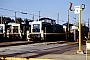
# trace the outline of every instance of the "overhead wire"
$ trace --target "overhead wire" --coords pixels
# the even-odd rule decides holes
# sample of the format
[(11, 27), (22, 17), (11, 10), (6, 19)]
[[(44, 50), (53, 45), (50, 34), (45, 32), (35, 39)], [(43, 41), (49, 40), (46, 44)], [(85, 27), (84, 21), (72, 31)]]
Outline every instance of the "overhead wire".
[[(34, 15), (26, 12), (16, 11), (8, 9), (2, 8), (0, 8), (0, 9), (9, 11), (16, 12), (24, 14), (32, 15)], [(35, 15), (33, 16), (38, 16), (38, 15), (33, 14)], [(42, 17), (44, 16), (39, 16), (41, 17)]]
[(26, 10), (25, 10), (13, 7), (5, 5), (0, 4), (2, 6), (7, 7), (13, 9), (11, 8), (16, 9), (24, 11), (28, 11)]

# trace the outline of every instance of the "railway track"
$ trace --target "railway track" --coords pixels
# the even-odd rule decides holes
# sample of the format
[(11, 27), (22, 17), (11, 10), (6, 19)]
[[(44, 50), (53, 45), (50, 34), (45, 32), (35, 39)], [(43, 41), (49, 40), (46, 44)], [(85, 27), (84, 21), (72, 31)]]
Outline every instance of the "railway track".
[[(56, 54), (56, 53), (59, 53), (60, 54), (64, 53), (65, 51), (68, 51), (72, 49), (72, 47), (75, 47), (76, 45), (68, 45), (68, 44), (49, 44), (49, 45), (42, 43), (41, 44), (40, 43), (35, 43), (36, 44), (18, 45), (18, 46), (8, 46), (8, 47), (2, 47), (0, 48), (0, 56), (2, 56), (2, 57), (21, 57), (21, 58), (35, 58), (49, 54), (55, 53)], [(55, 52), (56, 52), (56, 53)]]
[(12, 41), (10, 42), (0, 42), (0, 47), (4, 47), (11, 46), (15, 46), (19, 45), (30, 44), (35, 43), (36, 42), (28, 41)]
[(36, 41), (38, 42), (30, 41), (20, 40), (16, 41), (18, 40), (14, 40), (10, 41), (12, 40), (8, 41), (7, 40), (3, 42), (0, 42), (0, 47), (4, 47), (11, 46), (23, 45), (28, 44), (41, 43), (50, 44), (54, 44), (58, 43), (61, 44), (66, 42), (64, 41), (51, 41), (53, 42), (47, 41)]

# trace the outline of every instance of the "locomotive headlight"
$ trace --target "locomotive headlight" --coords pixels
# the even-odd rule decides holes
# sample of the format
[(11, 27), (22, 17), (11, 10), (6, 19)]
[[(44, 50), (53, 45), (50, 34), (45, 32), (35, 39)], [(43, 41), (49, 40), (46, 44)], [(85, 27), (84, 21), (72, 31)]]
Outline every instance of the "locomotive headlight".
[(16, 34), (15, 36), (18, 37), (20, 35)]
[(22, 30), (19, 31), (22, 33)]
[(40, 38), (40, 35), (37, 35), (38, 38)]

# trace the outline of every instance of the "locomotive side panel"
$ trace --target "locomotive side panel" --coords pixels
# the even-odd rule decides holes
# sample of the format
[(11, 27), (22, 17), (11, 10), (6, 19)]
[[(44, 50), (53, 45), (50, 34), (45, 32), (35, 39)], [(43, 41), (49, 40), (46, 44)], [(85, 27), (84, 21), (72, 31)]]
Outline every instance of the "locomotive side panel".
[(66, 36), (66, 35), (63, 30), (63, 26), (58, 24), (54, 25), (53, 26), (53, 33), (56, 33), (54, 34), (55, 40), (65, 40)]
[(5, 24), (0, 24), (0, 41), (4, 41), (4, 40), (6, 36), (6, 35), (5, 32), (6, 34), (5, 29)]
[[(55, 38), (54, 37), (51, 33), (53, 32), (52, 27), (53, 26), (49, 23), (42, 23), (42, 29), (44, 32), (44, 40), (47, 41), (53, 41), (51, 40)], [(52, 37), (52, 38), (51, 39), (51, 37)]]

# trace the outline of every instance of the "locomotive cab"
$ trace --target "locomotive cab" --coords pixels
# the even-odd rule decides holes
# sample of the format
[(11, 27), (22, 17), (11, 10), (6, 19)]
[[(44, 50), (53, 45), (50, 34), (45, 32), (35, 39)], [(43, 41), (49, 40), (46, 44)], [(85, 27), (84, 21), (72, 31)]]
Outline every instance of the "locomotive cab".
[(42, 22), (40, 21), (35, 21), (31, 23), (31, 29), (30, 38), (31, 38), (36, 41), (37, 40), (43, 40), (41, 39), (41, 35), (42, 29), (41, 31), (42, 26)]
[(14, 23), (8, 25), (11, 26), (7, 29), (7, 33), (8, 35), (6, 36), (10, 36), (7, 38), (14, 39), (21, 39), (22, 38), (20, 30), (20, 24)]

